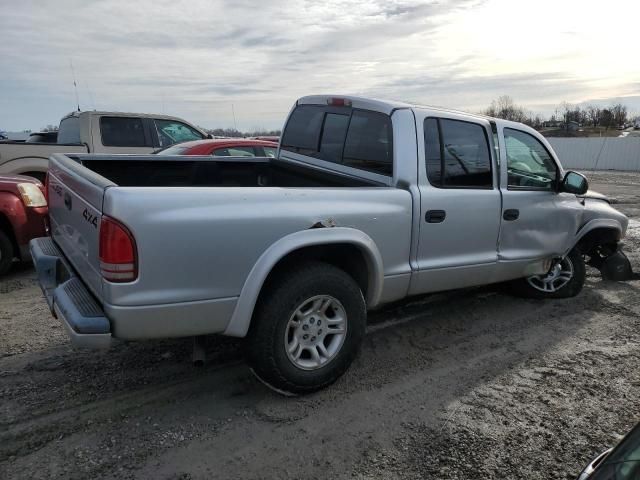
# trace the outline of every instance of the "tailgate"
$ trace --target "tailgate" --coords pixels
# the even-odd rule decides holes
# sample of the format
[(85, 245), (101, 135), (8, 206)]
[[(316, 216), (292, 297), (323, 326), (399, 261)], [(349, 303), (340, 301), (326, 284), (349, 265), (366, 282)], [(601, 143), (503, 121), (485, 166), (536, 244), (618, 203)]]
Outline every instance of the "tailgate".
[(85, 167), (78, 161), (70, 158), (63, 154), (55, 154), (50, 157), (49, 167), (48, 196), (52, 238), (77, 273), (98, 299), (102, 301), (102, 280), (99, 263), (99, 229), (104, 191), (115, 184)]

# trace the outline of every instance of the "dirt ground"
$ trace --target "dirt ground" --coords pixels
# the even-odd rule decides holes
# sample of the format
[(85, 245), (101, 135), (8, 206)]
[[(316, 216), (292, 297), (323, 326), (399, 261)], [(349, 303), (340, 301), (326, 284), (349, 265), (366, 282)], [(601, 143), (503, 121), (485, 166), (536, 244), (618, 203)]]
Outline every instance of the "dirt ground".
[[(373, 312), (361, 356), (338, 383), (322, 392), (299, 398), (285, 398), (272, 393), (252, 377), (240, 354), (240, 341), (214, 337), (208, 340), (208, 363), (199, 369), (190, 364), (190, 340), (121, 344), (106, 353), (72, 350), (58, 321), (49, 316), (31, 268), (22, 266), (0, 282), (0, 479), (154, 478), (159, 479), (244, 478), (469, 479), (572, 479), (593, 456), (612, 444), (640, 419), (640, 281), (604, 282), (591, 270), (584, 291), (575, 299), (552, 301), (521, 300), (496, 287), (463, 290), (416, 299)], [(635, 271), (640, 272), (640, 174), (591, 173), (591, 187), (612, 197), (620, 209), (634, 219), (625, 244)]]

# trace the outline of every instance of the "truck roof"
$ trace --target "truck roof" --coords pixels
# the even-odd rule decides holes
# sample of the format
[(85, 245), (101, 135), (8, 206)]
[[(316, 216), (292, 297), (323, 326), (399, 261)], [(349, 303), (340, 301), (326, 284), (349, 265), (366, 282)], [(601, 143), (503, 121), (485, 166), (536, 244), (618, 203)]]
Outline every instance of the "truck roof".
[(462, 115), (474, 118), (480, 118), (493, 121), (507, 125), (527, 126), (518, 122), (514, 122), (479, 114), (441, 107), (436, 106), (422, 105), (382, 99), (378, 99), (351, 95), (337, 95), (313, 95), (301, 97), (297, 102), (298, 105), (308, 104), (311, 105), (326, 105), (333, 99), (342, 99), (350, 101), (353, 107), (380, 112), (389, 115), (394, 111), (400, 109), (404, 109), (425, 110)]
[(148, 113), (122, 112), (107, 111), (89, 110), (85, 110), (83, 111), (73, 111), (63, 116), (61, 120), (71, 117), (79, 117), (82, 115), (112, 116), (136, 117), (149, 118), (155, 118), (171, 120), (179, 120), (184, 122), (184, 120), (179, 117), (169, 115)]

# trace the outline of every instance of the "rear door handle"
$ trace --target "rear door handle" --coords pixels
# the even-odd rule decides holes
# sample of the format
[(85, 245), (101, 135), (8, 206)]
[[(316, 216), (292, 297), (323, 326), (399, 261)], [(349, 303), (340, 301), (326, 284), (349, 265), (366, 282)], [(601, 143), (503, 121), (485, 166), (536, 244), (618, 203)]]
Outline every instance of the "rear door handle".
[(519, 217), (519, 213), (520, 213), (518, 209), (508, 209), (504, 211), (503, 215), (503, 219), (506, 221), (513, 221), (518, 219)]
[(426, 212), (425, 217), (426, 222), (431, 223), (440, 223), (444, 221), (446, 217), (446, 212), (443, 210), (430, 210)]

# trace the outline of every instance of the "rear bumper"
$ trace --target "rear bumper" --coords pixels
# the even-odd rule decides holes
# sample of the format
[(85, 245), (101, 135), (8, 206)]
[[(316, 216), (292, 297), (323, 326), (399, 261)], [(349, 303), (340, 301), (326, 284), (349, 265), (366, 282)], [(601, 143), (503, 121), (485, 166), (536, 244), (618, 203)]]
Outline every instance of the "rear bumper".
[(110, 323), (100, 305), (91, 294), (81, 280), (76, 276), (58, 248), (50, 237), (34, 238), (30, 243), (30, 250), (34, 265), (36, 269), (39, 283), (52, 314), (61, 320), (73, 344), (80, 347), (97, 348), (108, 348), (112, 342), (112, 336)]

